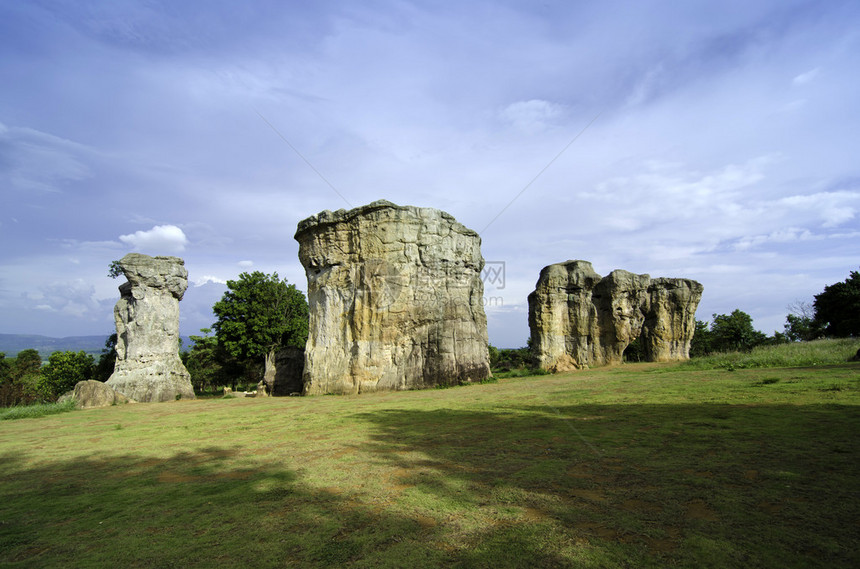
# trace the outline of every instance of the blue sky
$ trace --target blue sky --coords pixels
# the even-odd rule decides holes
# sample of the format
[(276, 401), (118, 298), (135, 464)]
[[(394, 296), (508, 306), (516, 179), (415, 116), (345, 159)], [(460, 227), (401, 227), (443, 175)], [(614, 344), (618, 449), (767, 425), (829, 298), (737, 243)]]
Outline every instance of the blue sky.
[(218, 2), (15, 0), (0, 3), (0, 333), (59, 335), (111, 334), (118, 282), (106, 277), (109, 263), (131, 251), (182, 256), (192, 281), (181, 306), (183, 335), (212, 323), (211, 305), (241, 271), (276, 271), (305, 291), (306, 282), (293, 237), (298, 221), (323, 210), (362, 205), (378, 199), (442, 209), (482, 235), (485, 260), (505, 263), (505, 287), (488, 283), (486, 292), (490, 342), (503, 347), (523, 346), (528, 335), (526, 298), (543, 266), (569, 259), (588, 259), (602, 275), (619, 268), (655, 276), (695, 278), (706, 287), (697, 318), (741, 308), (767, 333), (782, 329), (789, 303), (807, 301), (860, 266), (860, 4), (855, 1), (585, 2), (476, 1), (453, 3), (426, 1)]

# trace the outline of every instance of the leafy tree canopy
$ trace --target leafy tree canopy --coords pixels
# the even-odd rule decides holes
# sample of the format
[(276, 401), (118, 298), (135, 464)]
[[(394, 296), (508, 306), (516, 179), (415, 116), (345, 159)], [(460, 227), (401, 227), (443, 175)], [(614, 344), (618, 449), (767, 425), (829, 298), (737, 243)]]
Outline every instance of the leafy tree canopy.
[(40, 353), (34, 349), (27, 349), (18, 353), (14, 363), (14, 367), (12, 371), (14, 379), (22, 379), (26, 377), (34, 377), (38, 376), (42, 365)]
[(4, 383), (11, 380), (11, 366), (4, 352), (0, 352), (0, 384)]
[(202, 336), (193, 335), (189, 336), (193, 344), (190, 350), (181, 354), (182, 360), (191, 377), (191, 381), (196, 393), (210, 390), (220, 385), (231, 385), (235, 390), (238, 377), (243, 375), (243, 369), (218, 343), (217, 336), (210, 336), (212, 329), (204, 328), (200, 330)]
[(276, 273), (269, 275), (257, 271), (240, 274), (238, 280), (227, 282), (228, 290), (212, 308), (218, 320), (213, 324), (218, 343), (229, 355), (238, 360), (247, 362), (272, 357), (275, 351), (282, 346), (304, 347), (308, 333), (308, 305), (303, 293), (285, 279), (281, 280)]
[(767, 336), (753, 327), (751, 316), (737, 308), (730, 315), (714, 314), (710, 332), (711, 332), (712, 347), (713, 351), (721, 352), (736, 351), (747, 351), (766, 342)]
[(823, 292), (815, 296), (814, 305), (816, 323), (822, 327), (826, 336), (839, 337), (860, 336), (860, 271), (851, 271), (849, 276), (845, 281), (826, 286)]
[(48, 363), (41, 371), (41, 377), (39, 383), (39, 390), (44, 398), (48, 400), (55, 400), (64, 393), (72, 389), (78, 382), (91, 379), (94, 368), (94, 358), (83, 351), (75, 352), (71, 351), (57, 352), (50, 354)]
[(707, 321), (696, 320), (694, 334), (691, 342), (690, 353), (690, 357), (697, 357), (709, 355), (712, 351), (713, 338)]

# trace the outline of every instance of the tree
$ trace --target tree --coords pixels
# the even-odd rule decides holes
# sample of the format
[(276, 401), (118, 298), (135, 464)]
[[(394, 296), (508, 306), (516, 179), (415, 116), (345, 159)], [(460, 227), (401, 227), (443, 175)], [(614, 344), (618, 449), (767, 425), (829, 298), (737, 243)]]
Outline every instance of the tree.
[(41, 377), (39, 383), (39, 391), (43, 398), (49, 401), (54, 401), (62, 394), (72, 389), (78, 382), (91, 379), (94, 368), (94, 358), (90, 355), (83, 351), (75, 352), (71, 351), (57, 352), (50, 354), (48, 363), (41, 371)]
[(786, 323), (784, 326), (784, 335), (787, 341), (792, 342), (805, 341), (809, 341), (823, 337), (823, 331), (818, 321), (814, 319), (815, 313), (813, 305), (809, 303), (801, 301), (796, 301), (788, 306), (789, 313), (786, 317)]
[(709, 355), (712, 351), (713, 338), (707, 322), (696, 319), (694, 335), (691, 342), (690, 353), (690, 357), (699, 357)]
[(825, 335), (833, 337), (839, 337), (860, 336), (860, 271), (851, 271), (849, 276), (845, 281), (826, 286), (823, 292), (815, 296), (814, 305), (816, 323), (823, 329)]
[(33, 349), (27, 349), (18, 353), (13, 366), (12, 371), (13, 377), (18, 380), (25, 381), (30, 380), (35, 381), (38, 377), (42, 364), (41, 357), (37, 350)]
[(10, 363), (6, 358), (5, 353), (0, 352), (0, 407), (16, 405), (20, 397), (20, 387), (13, 382), (12, 371), (12, 367)]
[(110, 378), (114, 371), (117, 354), (116, 350), (117, 338), (117, 334), (113, 332), (107, 339), (100, 355), (94, 371), (94, 379), (104, 382)]
[(201, 336), (189, 336), (193, 343), (192, 349), (181, 353), (182, 360), (191, 377), (192, 386), (196, 392), (201, 392), (230, 383), (235, 390), (235, 378), (242, 373), (241, 366), (218, 345), (217, 337), (209, 335), (212, 329), (204, 328), (199, 331), (205, 335)]
[(767, 340), (767, 336), (753, 328), (751, 316), (736, 308), (730, 315), (714, 314), (710, 330), (712, 341), (711, 349), (717, 352), (740, 351), (748, 351), (757, 346), (762, 344)]
[(20, 351), (18, 357), (6, 360), (5, 354), (0, 354), (0, 406), (10, 406), (28, 404), (34, 401), (37, 395), (37, 385), (39, 378), (39, 371), (41, 367), (41, 358), (37, 351), (33, 349)]
[(252, 366), (256, 362), (263, 362), (265, 366), (263, 379), (271, 387), (274, 383), (276, 351), (281, 347), (290, 346), (304, 348), (308, 334), (308, 305), (303, 293), (285, 280), (280, 280), (277, 273), (269, 275), (256, 271), (252, 273), (241, 273), (238, 280), (227, 282), (228, 290), (213, 307), (217, 320), (213, 325), (219, 346), (228, 354), (246, 366)]
[(5, 352), (0, 352), (0, 383), (4, 383), (11, 380), (11, 367), (9, 362), (6, 358)]

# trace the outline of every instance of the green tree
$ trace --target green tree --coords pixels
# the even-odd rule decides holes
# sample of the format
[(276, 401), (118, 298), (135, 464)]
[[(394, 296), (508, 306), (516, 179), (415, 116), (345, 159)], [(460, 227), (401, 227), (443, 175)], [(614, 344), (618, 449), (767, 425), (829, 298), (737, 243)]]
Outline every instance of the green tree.
[(94, 371), (94, 379), (104, 382), (108, 380), (114, 371), (117, 354), (116, 350), (117, 338), (117, 334), (113, 332), (107, 339), (100, 355)]
[(787, 341), (791, 342), (808, 341), (814, 340), (823, 337), (824, 334), (821, 326), (815, 318), (815, 313), (813, 305), (809, 303), (801, 301), (797, 301), (787, 306), (790, 312), (786, 317), (786, 323), (784, 326), (784, 335)]
[(12, 369), (10, 362), (6, 358), (5, 353), (0, 352), (0, 407), (4, 407), (16, 405), (20, 397), (20, 387), (13, 382)]
[(695, 329), (690, 348), (690, 357), (699, 357), (708, 355), (712, 353), (712, 346), (713, 340), (711, 331), (707, 322), (699, 320), (695, 320)]
[(31, 349), (20, 352), (17, 358), (6, 359), (4, 354), (0, 354), (0, 406), (8, 406), (23, 405), (31, 403), (36, 400), (41, 358), (36, 350)]
[(492, 345), (493, 344), (488, 344), (488, 353), (490, 364), (491, 369), (496, 369), (498, 365), (499, 361), (499, 349)]
[(11, 366), (9, 362), (6, 358), (6, 354), (4, 352), (0, 352), (0, 384), (11, 380)]
[(754, 329), (751, 316), (736, 308), (730, 315), (714, 314), (710, 330), (712, 338), (712, 351), (718, 352), (741, 351), (748, 351), (755, 347), (764, 343), (767, 339), (766, 335)]
[(78, 382), (87, 380), (92, 378), (95, 362), (92, 356), (83, 351), (75, 352), (71, 351), (57, 352), (50, 354), (48, 362), (41, 371), (41, 377), (39, 383), (39, 390), (41, 395), (45, 400), (54, 401), (62, 394), (72, 389)]
[(823, 329), (825, 335), (833, 337), (839, 337), (860, 336), (860, 271), (851, 271), (849, 276), (845, 281), (826, 286), (823, 292), (815, 296), (814, 305), (816, 323)]
[(823, 332), (817, 322), (812, 318), (791, 314), (786, 315), (786, 323), (784, 326), (784, 333), (787, 340), (791, 342), (810, 341), (818, 338), (822, 336)]
[(37, 350), (33, 349), (27, 349), (18, 353), (13, 366), (12, 371), (13, 376), (18, 380), (27, 381), (28, 379), (35, 381), (38, 377), (42, 364), (41, 357)]
[(227, 282), (228, 290), (213, 307), (217, 320), (213, 325), (219, 346), (228, 354), (248, 369), (256, 363), (264, 363), (265, 369), (263, 379), (270, 386), (274, 385), (275, 365), (275, 354), (280, 347), (291, 346), (304, 348), (308, 333), (308, 305), (303, 293), (285, 279), (281, 280), (276, 273), (269, 275), (256, 271), (252, 273), (241, 273), (238, 280)]
[(208, 335), (212, 332), (208, 327), (200, 330), (203, 336), (190, 335), (193, 345), (191, 349), (181, 353), (183, 363), (190, 374), (193, 387), (196, 392), (203, 392), (221, 385), (231, 384), (234, 390), (236, 377), (242, 374), (241, 366), (218, 345), (217, 337)]

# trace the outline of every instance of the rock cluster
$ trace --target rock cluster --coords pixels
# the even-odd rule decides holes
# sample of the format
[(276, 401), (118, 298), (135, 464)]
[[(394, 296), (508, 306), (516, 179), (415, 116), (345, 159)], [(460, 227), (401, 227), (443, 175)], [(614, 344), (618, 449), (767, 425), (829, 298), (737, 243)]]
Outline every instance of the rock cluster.
[(695, 312), (704, 289), (700, 283), (687, 279), (651, 278), (647, 275), (639, 275), (622, 270), (616, 270), (602, 278), (587, 261), (576, 260), (547, 266), (541, 272), (534, 292), (529, 295), (529, 319), (532, 341), (541, 368), (553, 371), (565, 371), (583, 367), (621, 363), (624, 351), (631, 342), (640, 336), (646, 361), (679, 361), (688, 359), (690, 345), (695, 329)]
[(182, 258), (161, 256), (153, 257), (131, 252), (119, 261), (119, 266), (128, 281), (119, 287), (121, 297), (115, 306), (114, 313), (117, 332), (117, 357), (114, 372), (107, 382), (110, 387), (132, 400), (140, 402), (163, 401), (195, 397), (188, 373), (179, 357), (179, 303), (187, 287), (187, 273)]
[(489, 376), (488, 342), (481, 276), (483, 265), (478, 234), (457, 222), (451, 215), (434, 209), (395, 205), (384, 200), (351, 210), (325, 211), (300, 222), (295, 237), (299, 244), (299, 258), (307, 274), (310, 321), (303, 376), (304, 394), (353, 393), (381, 390), (403, 390), (482, 380)]

